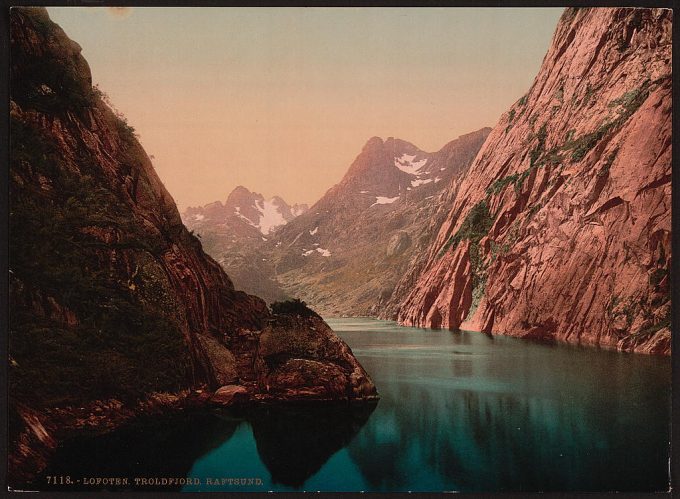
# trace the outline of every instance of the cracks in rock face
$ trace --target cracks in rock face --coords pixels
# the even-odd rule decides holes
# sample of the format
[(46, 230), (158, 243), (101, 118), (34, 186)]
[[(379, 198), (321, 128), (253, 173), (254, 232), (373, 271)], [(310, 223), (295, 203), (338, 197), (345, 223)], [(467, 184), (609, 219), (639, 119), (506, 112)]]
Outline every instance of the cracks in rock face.
[[(670, 95), (664, 65), (668, 55), (661, 44), (670, 36), (669, 15), (622, 8), (614, 12), (565, 10), (552, 47), (526, 99), (514, 104), (492, 133), (482, 156), (478, 156), (460, 190), (451, 200), (450, 214), (422, 272), (428, 277), (414, 284), (418, 288), (399, 314), (414, 317), (419, 297), (435, 303), (451, 301), (451, 311), (440, 308), (444, 323), (454, 324), (462, 308), (471, 327), (520, 334), (519, 322), (525, 318), (532, 335), (542, 336), (547, 332), (560, 339), (655, 353), (668, 353), (670, 333), (664, 321), (668, 263), (647, 262), (649, 254), (660, 250), (644, 246), (652, 231), (668, 225), (670, 175), (667, 160), (670, 154)], [(486, 238), (465, 237), (465, 219), (484, 199), (493, 220)], [(614, 292), (621, 294), (616, 328), (600, 318)], [(636, 154), (634, 141), (646, 127), (661, 137), (645, 143), (644, 154)], [(560, 289), (557, 307), (542, 295), (552, 286)], [(452, 278), (462, 259), (470, 266), (462, 280)], [(569, 271), (574, 285), (565, 286), (558, 276)], [(469, 300), (454, 300), (459, 289), (468, 288)], [(601, 275), (591, 262), (613, 270)], [(577, 254), (590, 255), (581, 269)], [(617, 51), (617, 39), (623, 39), (626, 51)], [(628, 286), (619, 290), (618, 273)], [(522, 257), (527, 275), (516, 263)], [(558, 103), (560, 108), (552, 114), (550, 105)], [(509, 229), (519, 219), (519, 231)], [(537, 303), (533, 310), (525, 310), (528, 303)], [(437, 319), (435, 312), (429, 312), (429, 320)], [(578, 75), (561, 74), (575, 69)], [(643, 167), (650, 173), (639, 175)], [(541, 102), (544, 108), (531, 108)], [(602, 22), (612, 25), (604, 30)]]

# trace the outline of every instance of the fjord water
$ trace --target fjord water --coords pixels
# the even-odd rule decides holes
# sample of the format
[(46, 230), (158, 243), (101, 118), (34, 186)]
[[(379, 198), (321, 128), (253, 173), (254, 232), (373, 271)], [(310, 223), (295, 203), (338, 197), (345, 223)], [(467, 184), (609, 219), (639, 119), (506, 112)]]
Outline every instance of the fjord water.
[(668, 490), (668, 474), (671, 359), (564, 345), (546, 345), (500, 336), (490, 337), (480, 333), (440, 331), (398, 327), (393, 323), (368, 320), (328, 320), (329, 324), (352, 346), (354, 353), (373, 377), (382, 399), (368, 423), (347, 448), (370, 490), (550, 491), (573, 490)]
[[(671, 372), (670, 359), (561, 345), (549, 345), (471, 332), (453, 332), (400, 327), (394, 323), (365, 319), (331, 319), (327, 322), (349, 344), (374, 381), (382, 398), (376, 407), (274, 408), (241, 415), (205, 413), (158, 418), (103, 437), (81, 440), (62, 450), (52, 472), (101, 476), (200, 477), (201, 485), (184, 485), (184, 491), (294, 491), (659, 491), (668, 489), (668, 470)], [(259, 478), (262, 485), (206, 484), (206, 478)]]

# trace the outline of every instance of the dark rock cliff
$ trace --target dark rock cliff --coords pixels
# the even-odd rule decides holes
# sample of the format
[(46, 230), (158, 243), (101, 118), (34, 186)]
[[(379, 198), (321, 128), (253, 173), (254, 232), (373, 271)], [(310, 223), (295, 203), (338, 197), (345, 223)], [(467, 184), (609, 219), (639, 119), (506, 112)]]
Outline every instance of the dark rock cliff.
[[(98, 419), (87, 411), (98, 400), (113, 400), (111, 413), (120, 413), (159, 392), (181, 393), (198, 386), (216, 389), (224, 385), (239, 385), (250, 400), (346, 400), (375, 398), (375, 388), (346, 345), (320, 320), (314, 325), (300, 318), (272, 316), (261, 299), (235, 290), (227, 274), (202, 250), (200, 241), (185, 229), (173, 200), (158, 177), (130, 125), (107, 105), (100, 91), (92, 86), (89, 68), (77, 44), (69, 39), (42, 8), (13, 8), (11, 14), (10, 311), (10, 383), (12, 432), (10, 477), (20, 480), (44, 465), (39, 447), (52, 448), (61, 428), (82, 426)], [(262, 341), (271, 349), (279, 332), (287, 337), (275, 360), (261, 355)], [(327, 344), (328, 348), (299, 348), (313, 329), (314, 345)], [(297, 345), (294, 351), (286, 349), (289, 343)]]
[(454, 182), (448, 195), (449, 213), (423, 263), (405, 276), (399, 285), (410, 292), (393, 307), (401, 324), (430, 327), (463, 328), (517, 336), (598, 345), (622, 350), (664, 354), (670, 354), (671, 192), (671, 11), (658, 9), (567, 9), (561, 17), (550, 48), (530, 90), (503, 115), (465, 175)]

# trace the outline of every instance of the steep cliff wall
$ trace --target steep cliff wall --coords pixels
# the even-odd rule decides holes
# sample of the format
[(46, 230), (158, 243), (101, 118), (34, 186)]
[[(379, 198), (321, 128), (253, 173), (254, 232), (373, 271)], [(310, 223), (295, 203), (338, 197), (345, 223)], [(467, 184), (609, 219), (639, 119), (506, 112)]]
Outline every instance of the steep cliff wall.
[(503, 115), (467, 172), (450, 190), (450, 212), (428, 254), (426, 263), (405, 276), (403, 283), (413, 285), (407, 297), (397, 305), (396, 318), (403, 324), (430, 327), (464, 328), (504, 334), (598, 345), (624, 350), (666, 354), (670, 353), (671, 178), (671, 11), (655, 9), (569, 9), (560, 18), (551, 46), (530, 90)]
[[(49, 419), (55, 408), (73, 408), (71, 420), (93, 418), (86, 410), (96, 400), (117, 400), (131, 406), (156, 392), (177, 392), (201, 385), (214, 388), (232, 384), (253, 401), (358, 399), (375, 397), (375, 388), (346, 345), (319, 319), (272, 316), (261, 299), (236, 290), (218, 264), (204, 253), (199, 242), (183, 225), (173, 199), (165, 189), (131, 127), (105, 104), (101, 92), (92, 87), (89, 68), (77, 45), (39, 8), (14, 8), (11, 13), (10, 306), (10, 393), (13, 409), (11, 478), (26, 477), (44, 464), (35, 448), (55, 445), (49, 432), (70, 424), (67, 417)], [(271, 330), (288, 331), (288, 342), (277, 346), (277, 356), (267, 358), (260, 348), (261, 338), (272, 349)], [(308, 349), (300, 347), (307, 335), (314, 338)], [(116, 401), (114, 414), (123, 410)]]

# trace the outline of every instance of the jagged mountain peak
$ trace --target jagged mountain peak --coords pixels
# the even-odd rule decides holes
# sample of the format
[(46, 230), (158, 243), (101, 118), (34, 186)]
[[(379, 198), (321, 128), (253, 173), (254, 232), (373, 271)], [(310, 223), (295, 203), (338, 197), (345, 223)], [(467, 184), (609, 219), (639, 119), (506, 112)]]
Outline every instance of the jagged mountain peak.
[(231, 191), (227, 198), (227, 204), (231, 198), (237, 198), (247, 196), (257, 196), (262, 197), (261, 194), (258, 194), (241, 185), (239, 185)]
[[(315, 305), (318, 309), (330, 314), (367, 314), (390, 294), (397, 277), (431, 237), (435, 219), (439, 220), (437, 199), (449, 183), (462, 174), (471, 163), (491, 129), (486, 128), (451, 142), (435, 153), (424, 152), (411, 143), (390, 137), (384, 140), (378, 137), (371, 138), (354, 161), (342, 181), (332, 188), (304, 214), (280, 230), (266, 243), (272, 253), (271, 258), (278, 278), (286, 291)], [(390, 259), (390, 264), (385, 266), (385, 257)]]
[(369, 139), (362, 148), (362, 152), (373, 150), (379, 150), (383, 148), (384, 142), (382, 138), (377, 136), (374, 136)]
[(262, 235), (267, 235), (275, 229), (285, 224), (306, 211), (307, 205), (301, 204), (289, 205), (281, 196), (274, 196), (267, 200), (262, 194), (254, 192), (243, 186), (239, 185), (230, 192), (224, 204), (218, 201), (201, 206), (188, 208), (183, 214), (183, 219), (188, 226), (194, 229), (202, 229), (211, 228), (232, 231), (237, 236), (249, 235), (253, 236), (258, 232)]
[(466, 164), (465, 158), (457, 158), (456, 153), (466, 156), (471, 149), (475, 150), (491, 131), (488, 126), (479, 130), (465, 134), (448, 143), (438, 151), (434, 153), (425, 152), (412, 143), (399, 138), (389, 137), (384, 140), (378, 136), (369, 139), (340, 182), (328, 191), (312, 210), (327, 210), (329, 203), (335, 205), (349, 203), (361, 210), (383, 205), (389, 205), (405, 198), (414, 198), (421, 199), (432, 195), (451, 180), (457, 169), (448, 167), (454, 164)]
[(394, 137), (389, 137), (383, 140), (381, 137), (375, 136), (367, 141), (363, 147), (361, 152), (353, 163), (361, 162), (368, 158), (375, 158), (381, 156), (390, 157), (388, 156), (400, 157), (405, 154), (418, 155), (424, 155), (428, 154), (410, 142)]
[(414, 154), (422, 153), (426, 153), (413, 144), (405, 140), (393, 137), (388, 137), (383, 144), (384, 147), (387, 151), (392, 152), (396, 155), (401, 155), (405, 153), (416, 153)]
[[(371, 137), (352, 163), (340, 183), (330, 190), (325, 197), (341, 196), (353, 198), (358, 197), (360, 206), (365, 207), (377, 202), (381, 199), (394, 199), (412, 188), (409, 183), (422, 175), (420, 170), (429, 161), (432, 155), (421, 150), (416, 146), (406, 141), (389, 137), (385, 140), (379, 137)], [(374, 197), (371, 203), (367, 203), (366, 194), (370, 194)]]

